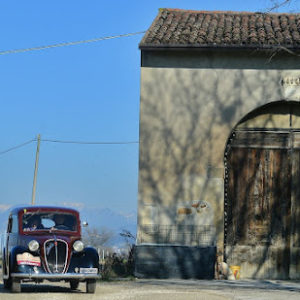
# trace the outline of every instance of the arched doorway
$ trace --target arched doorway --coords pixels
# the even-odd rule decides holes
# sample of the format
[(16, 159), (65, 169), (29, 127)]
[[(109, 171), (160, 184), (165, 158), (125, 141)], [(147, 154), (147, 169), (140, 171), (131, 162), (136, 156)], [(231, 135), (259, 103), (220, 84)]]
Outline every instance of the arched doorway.
[(229, 265), (240, 265), (242, 277), (247, 278), (277, 278), (283, 279), (299, 277), (300, 265), (300, 242), (299, 238), (300, 228), (300, 105), (295, 102), (285, 102), (281, 101), (260, 108), (246, 116), (236, 127), (229, 138), (225, 153), (225, 256)]

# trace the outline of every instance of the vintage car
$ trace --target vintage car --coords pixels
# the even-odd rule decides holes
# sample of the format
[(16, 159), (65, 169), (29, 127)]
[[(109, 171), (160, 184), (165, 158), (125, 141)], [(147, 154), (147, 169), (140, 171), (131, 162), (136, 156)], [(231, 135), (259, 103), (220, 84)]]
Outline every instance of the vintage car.
[(86, 293), (95, 293), (96, 281), (99, 277), (99, 259), (97, 251), (91, 247), (85, 247), (81, 239), (81, 225), (78, 211), (69, 208), (57, 207), (29, 206), (27, 207), (19, 207), (12, 210), (9, 215), (7, 230), (4, 245), (2, 263), (4, 288), (10, 288), (12, 292), (21, 292), (21, 282), (42, 282), (43, 280), (54, 281), (64, 281), (70, 283), (70, 287), (73, 291), (78, 288), (79, 282), (86, 282)]

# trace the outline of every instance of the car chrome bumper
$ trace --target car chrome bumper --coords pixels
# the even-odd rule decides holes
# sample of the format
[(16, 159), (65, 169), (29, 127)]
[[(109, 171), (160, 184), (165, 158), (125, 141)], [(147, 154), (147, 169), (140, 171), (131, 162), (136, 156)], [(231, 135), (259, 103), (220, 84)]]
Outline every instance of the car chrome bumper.
[(76, 279), (80, 280), (91, 279), (99, 279), (101, 275), (97, 274), (93, 274), (75, 273), (51, 274), (53, 273), (12, 273), (11, 276), (12, 278), (27, 279), (35, 279), (56, 280), (61, 280)]

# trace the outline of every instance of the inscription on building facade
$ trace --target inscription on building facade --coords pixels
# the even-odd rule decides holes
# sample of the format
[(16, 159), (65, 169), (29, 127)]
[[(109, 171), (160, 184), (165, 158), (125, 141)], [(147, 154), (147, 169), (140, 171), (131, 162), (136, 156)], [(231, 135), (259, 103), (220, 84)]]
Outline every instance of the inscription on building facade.
[(300, 76), (285, 76), (287, 77), (282, 77), (281, 82), (282, 90), (284, 99), (289, 100), (293, 100), (300, 101)]
[(288, 77), (282, 78), (281, 82), (282, 86), (300, 86), (300, 76), (298, 77)]

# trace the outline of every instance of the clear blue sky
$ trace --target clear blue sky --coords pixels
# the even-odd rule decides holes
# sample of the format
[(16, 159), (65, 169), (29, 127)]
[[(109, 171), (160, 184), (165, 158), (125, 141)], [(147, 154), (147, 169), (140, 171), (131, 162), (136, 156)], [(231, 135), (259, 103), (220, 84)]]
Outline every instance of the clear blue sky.
[[(142, 35), (117, 39), (88, 44), (8, 55), (0, 55), (0, 152), (35, 137), (39, 132), (44, 139), (50, 138), (65, 140), (96, 141), (138, 141), (139, 123), (140, 52), (137, 47)], [(0, 0), (0, 27), (1, 36), (0, 51), (12, 49), (24, 48), (122, 34), (146, 30), (150, 25), (161, 7), (204, 10), (264, 11), (271, 6), (271, 1), (266, 0), (242, 1), (238, 0), (220, 1), (183, 0), (171, 1), (119, 0), (115, 1), (87, 0), (42, 0), (11, 1)], [(110, 208), (120, 212), (130, 212), (137, 209), (138, 163), (138, 145), (80, 145), (58, 144), (42, 142), (41, 146), (36, 198), (37, 204), (83, 203), (87, 205)], [(36, 143), (31, 144), (0, 156), (0, 209), (7, 205), (30, 203), (31, 199)], [(299, 1), (292, 6), (285, 6), (278, 11), (299, 11)]]

